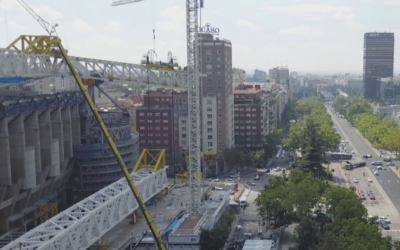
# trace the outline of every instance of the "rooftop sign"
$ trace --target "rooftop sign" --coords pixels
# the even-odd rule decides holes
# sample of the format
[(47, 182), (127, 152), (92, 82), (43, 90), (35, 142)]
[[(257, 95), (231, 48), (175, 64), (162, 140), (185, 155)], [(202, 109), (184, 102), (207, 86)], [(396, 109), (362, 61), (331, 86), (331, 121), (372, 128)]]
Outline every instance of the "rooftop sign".
[(210, 23), (206, 23), (206, 25), (202, 27), (199, 27), (199, 31), (198, 31), (199, 33), (208, 34), (219, 35), (219, 30), (220, 32), (219, 28), (212, 27)]

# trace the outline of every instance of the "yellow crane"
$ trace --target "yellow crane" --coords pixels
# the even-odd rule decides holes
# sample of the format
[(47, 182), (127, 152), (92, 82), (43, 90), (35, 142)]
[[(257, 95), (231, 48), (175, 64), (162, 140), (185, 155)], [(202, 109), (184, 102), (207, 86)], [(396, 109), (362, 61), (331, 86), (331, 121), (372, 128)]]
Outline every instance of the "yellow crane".
[[(187, 171), (186, 169), (182, 174), (175, 174), (175, 180), (179, 183), (184, 184), (189, 178), (188, 167), (189, 169), (189, 156), (187, 155), (186, 154), (185, 159), (187, 167)], [(200, 158), (201, 158), (205, 155), (216, 155), (217, 151), (214, 149), (204, 152), (201, 152), (200, 154)], [(202, 173), (201, 172), (199, 177), (196, 173), (194, 176), (194, 178), (199, 178), (201, 182), (202, 177)], [(187, 147), (182, 148), (185, 152), (187, 151)]]

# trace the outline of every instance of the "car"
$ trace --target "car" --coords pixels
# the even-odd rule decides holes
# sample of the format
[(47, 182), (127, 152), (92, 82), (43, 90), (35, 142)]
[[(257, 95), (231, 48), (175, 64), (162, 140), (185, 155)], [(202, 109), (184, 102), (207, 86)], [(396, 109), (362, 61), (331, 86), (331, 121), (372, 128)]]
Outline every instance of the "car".
[(364, 192), (360, 189), (357, 191), (359, 195), (364, 194)]
[(234, 190), (231, 190), (229, 191), (230, 195), (234, 195), (236, 192), (236, 190), (232, 189)]
[(265, 172), (266, 173), (270, 173), (270, 169), (266, 169)]
[(380, 222), (379, 224), (381, 228), (385, 229), (386, 230), (390, 230), (390, 226), (386, 223), (384, 222)]
[(357, 178), (354, 178), (353, 181), (354, 183), (358, 183), (359, 182)]
[(373, 181), (371, 177), (368, 177), (367, 180), (368, 182), (372, 182)]
[(279, 167), (278, 167), (273, 170), (276, 172), (283, 170)]
[(232, 179), (226, 179), (226, 183), (227, 182), (233, 183), (235, 181)]
[(378, 219), (381, 223), (382, 222), (390, 224), (391, 223), (390, 219), (385, 216), (379, 216)]
[(372, 158), (372, 155), (370, 154), (365, 155), (369, 157), (367, 158)]
[(367, 190), (367, 193), (368, 195), (373, 193), (372, 190)]
[(363, 155), (363, 157), (361, 158), (367, 159), (370, 157), (367, 155)]
[(259, 178), (260, 180), (259, 175), (256, 175), (254, 178), (254, 180), (259, 180)]
[(256, 186), (256, 183), (252, 182), (250, 182), (249, 185), (252, 186)]
[(371, 193), (367, 196), (369, 196), (370, 200), (375, 200), (375, 196)]
[(379, 175), (379, 172), (378, 171), (374, 171), (374, 175)]
[(387, 161), (386, 166), (393, 166), (396, 165), (392, 162), (388, 162)]
[(378, 166), (377, 167), (378, 170), (382, 170), (382, 166), (380, 165)]
[(364, 194), (362, 194), (358, 196), (363, 200), (366, 200), (366, 198)]

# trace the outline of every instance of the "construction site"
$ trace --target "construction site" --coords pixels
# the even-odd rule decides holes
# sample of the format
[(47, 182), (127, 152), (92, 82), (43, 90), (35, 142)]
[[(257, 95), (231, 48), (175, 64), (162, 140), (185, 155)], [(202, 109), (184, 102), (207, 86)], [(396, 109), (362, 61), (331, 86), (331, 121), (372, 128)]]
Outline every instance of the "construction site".
[[(200, 229), (213, 229), (228, 208), (230, 204), (229, 191), (215, 191), (202, 174), (202, 157), (216, 155), (216, 150), (202, 150), (200, 137), (201, 125), (200, 85), (199, 80), (198, 22), (199, 1), (187, 0), (187, 66), (181, 69), (170, 54), (167, 63), (155, 62), (147, 57), (139, 64), (133, 64), (72, 56), (68, 54), (57, 34), (56, 27), (43, 19), (22, 0), (17, 0), (43, 28), (47, 35), (39, 36), (21, 35), (5, 48), (0, 48), (0, 159), (0, 247), (5, 250), (64, 249), (200, 249)], [(111, 81), (115, 84), (142, 85), (153, 88), (161, 87), (186, 91), (188, 95), (188, 145), (185, 149), (187, 170), (169, 179), (164, 148), (139, 150), (139, 134), (132, 130), (130, 113), (116, 102), (117, 111), (99, 111), (96, 107), (96, 96), (101, 95), (113, 100), (101, 86)], [(29, 87), (39, 83), (46, 88), (50, 86), (46, 80), (56, 76), (69, 77), (76, 90), (44, 94)], [(113, 6), (138, 2), (138, 0), (123, 0), (112, 2)]]

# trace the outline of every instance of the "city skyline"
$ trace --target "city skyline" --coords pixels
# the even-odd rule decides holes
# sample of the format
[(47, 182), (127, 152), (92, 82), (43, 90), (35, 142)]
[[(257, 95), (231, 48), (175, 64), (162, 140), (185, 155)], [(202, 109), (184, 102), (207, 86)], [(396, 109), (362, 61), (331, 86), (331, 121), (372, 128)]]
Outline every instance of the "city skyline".
[[(362, 73), (362, 54), (363, 34), (367, 32), (386, 32), (400, 33), (400, 18), (396, 14), (400, 9), (400, 0), (368, 0), (338, 1), (304, 0), (270, 1), (266, 3), (260, 0), (250, 2), (221, 0), (217, 2), (205, 0), (202, 11), (202, 24), (208, 23), (220, 29), (220, 38), (229, 39), (233, 45), (233, 66), (244, 69), (248, 73), (252, 73), (257, 68), (265, 71), (276, 66), (288, 66), (294, 71), (302, 73)], [(59, 34), (71, 55), (123, 62), (139, 63), (142, 55), (153, 48), (153, 28), (156, 36), (155, 49), (158, 55), (158, 60), (166, 60), (169, 50), (178, 58), (181, 65), (186, 65), (186, 32), (185, 1), (177, 0), (165, 1), (149, 0), (138, 3), (111, 8), (111, 1), (98, 2), (93, 0), (81, 2), (74, 0), (68, 2), (57, 2), (44, 0), (39, 4), (33, 1), (26, 1), (36, 12), (49, 22), (59, 24)], [(0, 0), (0, 7), (0, 47), (4, 47), (22, 34), (44, 34), (43, 30), (22, 6), (11, 0)], [(400, 66), (396, 63), (400, 58), (400, 54), (395, 54), (394, 73), (400, 73)], [(399, 41), (395, 40), (395, 50), (399, 46)]]

